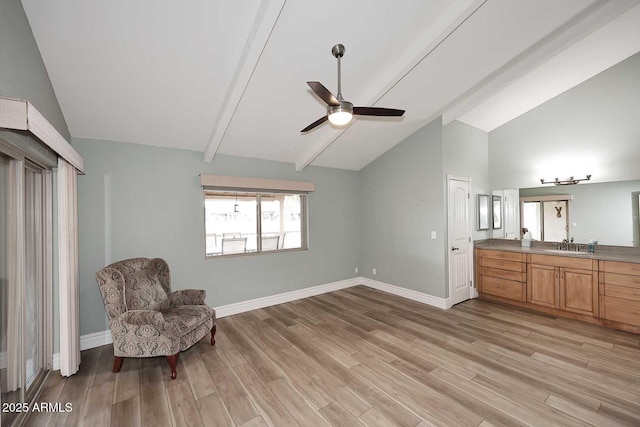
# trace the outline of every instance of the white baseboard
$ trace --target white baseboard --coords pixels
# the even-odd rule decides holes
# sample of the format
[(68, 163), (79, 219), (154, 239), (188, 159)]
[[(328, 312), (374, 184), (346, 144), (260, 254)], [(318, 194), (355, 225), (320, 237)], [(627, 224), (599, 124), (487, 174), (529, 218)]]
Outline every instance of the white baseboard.
[[(362, 277), (359, 277), (312, 287), (303, 289), (226, 305), (215, 307), (216, 317), (220, 318), (253, 310), (297, 300), (359, 285), (363, 285), (436, 307), (446, 309), (451, 308), (451, 299), (438, 297), (412, 290)], [(85, 350), (112, 343), (111, 330), (107, 330), (84, 335), (80, 337), (80, 350)], [(59, 370), (60, 366), (59, 353), (54, 353), (52, 361), (52, 370)]]
[(112, 342), (111, 330), (106, 330), (104, 331), (82, 335), (80, 339), (80, 349), (83, 350), (89, 349), (113, 343)]
[(60, 353), (54, 353), (52, 357), (52, 370), (55, 371), (60, 369)]
[(451, 298), (443, 298), (424, 293), (377, 281), (372, 279), (361, 277), (360, 279), (362, 284), (371, 288), (387, 292), (399, 296), (415, 301), (443, 309), (447, 309), (451, 307)]
[[(80, 347), (81, 351), (113, 343), (112, 342), (111, 330), (106, 330), (98, 332), (88, 334), (80, 336)], [(60, 353), (54, 353), (52, 359), (52, 370), (60, 370)]]
[(242, 302), (225, 305), (224, 306), (214, 307), (216, 311), (216, 317), (220, 318), (249, 311), (257, 309), (293, 301), (325, 293), (354, 286), (361, 284), (361, 278), (356, 278), (320, 285), (299, 290), (287, 292), (271, 296), (254, 299)]

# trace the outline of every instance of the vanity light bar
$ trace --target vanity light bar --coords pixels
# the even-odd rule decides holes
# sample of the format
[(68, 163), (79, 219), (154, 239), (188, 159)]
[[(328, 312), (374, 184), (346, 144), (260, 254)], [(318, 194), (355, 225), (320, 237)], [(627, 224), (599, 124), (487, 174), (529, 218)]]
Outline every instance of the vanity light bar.
[(573, 185), (577, 184), (582, 181), (588, 181), (592, 178), (590, 174), (585, 176), (587, 177), (585, 178), (577, 179), (572, 176), (567, 179), (563, 180), (556, 178), (552, 181), (545, 181), (545, 179), (544, 178), (540, 180), (542, 185), (543, 184), (568, 185)]

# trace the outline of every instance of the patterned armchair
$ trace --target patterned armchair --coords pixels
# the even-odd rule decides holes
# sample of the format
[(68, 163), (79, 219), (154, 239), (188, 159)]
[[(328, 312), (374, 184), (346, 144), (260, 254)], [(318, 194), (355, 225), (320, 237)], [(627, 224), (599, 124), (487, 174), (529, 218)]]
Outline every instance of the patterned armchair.
[(180, 352), (189, 348), (211, 331), (211, 344), (215, 345), (215, 310), (205, 304), (204, 300), (206, 294), (204, 290), (180, 290), (171, 292), (169, 267), (163, 259), (134, 258), (114, 263), (99, 271), (96, 275), (106, 310), (109, 318), (114, 348), (114, 359), (113, 372), (119, 372), (125, 357), (139, 358), (144, 357), (167, 356), (171, 369), (171, 378), (176, 379), (176, 367)]

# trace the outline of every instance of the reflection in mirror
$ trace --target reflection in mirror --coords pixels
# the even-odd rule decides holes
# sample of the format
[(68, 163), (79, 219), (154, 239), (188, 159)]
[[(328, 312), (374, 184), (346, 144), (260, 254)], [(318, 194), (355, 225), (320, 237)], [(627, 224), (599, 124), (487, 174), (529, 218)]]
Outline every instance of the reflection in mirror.
[(600, 183), (583, 183), (571, 186), (552, 186), (520, 189), (521, 202), (526, 197), (525, 201), (558, 200), (566, 200), (566, 207), (561, 208), (561, 218), (557, 218), (556, 205), (549, 208), (548, 216), (552, 217), (556, 215), (556, 220), (566, 221), (567, 232), (565, 237), (557, 236), (552, 240), (547, 233), (541, 234), (546, 229), (541, 219), (539, 239), (534, 232), (536, 219), (524, 219), (525, 211), (530, 212), (540, 208), (522, 205), (522, 227), (528, 228), (535, 240), (560, 241), (564, 238), (574, 238), (575, 242), (583, 244), (587, 243), (591, 240), (596, 240), (599, 244), (623, 246), (640, 246), (639, 198), (640, 192), (640, 180), (627, 181)]
[(521, 199), (521, 225), (531, 233), (533, 240), (553, 242), (561, 242), (568, 238), (568, 231), (569, 227), (568, 220), (568, 204), (566, 200), (554, 200), (538, 201), (532, 200), (526, 201)]
[(492, 203), (493, 221), (493, 229), (502, 229), (502, 198), (499, 196), (492, 196), (493, 204)]
[(489, 204), (490, 196), (483, 194), (477, 194), (477, 205), (478, 219), (477, 230), (489, 230)]

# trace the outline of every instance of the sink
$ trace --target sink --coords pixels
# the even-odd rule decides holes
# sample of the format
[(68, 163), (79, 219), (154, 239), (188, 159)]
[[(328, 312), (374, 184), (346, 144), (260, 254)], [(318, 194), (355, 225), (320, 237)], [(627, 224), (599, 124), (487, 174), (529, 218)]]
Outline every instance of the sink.
[(583, 252), (572, 250), (565, 250), (549, 249), (545, 249), (545, 252), (547, 252), (565, 255), (591, 256), (590, 255), (592, 254), (588, 252)]

